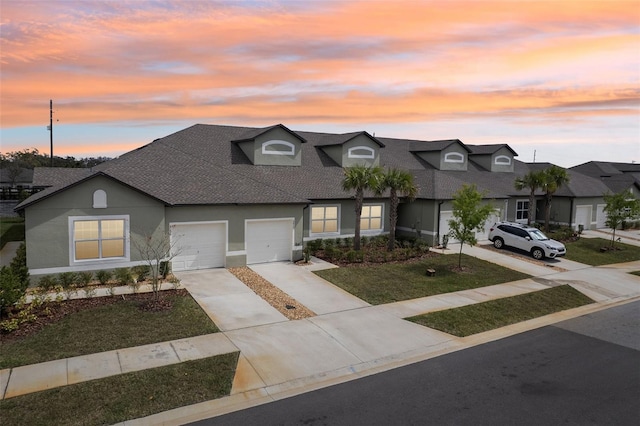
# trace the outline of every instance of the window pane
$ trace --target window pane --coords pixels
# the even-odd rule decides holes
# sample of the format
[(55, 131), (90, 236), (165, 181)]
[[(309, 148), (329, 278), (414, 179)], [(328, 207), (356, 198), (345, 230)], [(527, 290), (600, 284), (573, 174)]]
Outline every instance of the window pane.
[(370, 222), (368, 218), (364, 218), (362, 219), (361, 220), (361, 230), (369, 230), (370, 228)]
[(325, 227), (324, 232), (338, 232), (338, 221), (336, 220), (328, 220), (326, 221), (325, 222)]
[(124, 220), (102, 220), (101, 222), (102, 238), (106, 239), (115, 238), (120, 238), (124, 237)]
[(370, 229), (381, 229), (381, 219), (379, 218), (372, 218), (370, 222)]
[(312, 224), (311, 232), (314, 233), (322, 233), (323, 231), (323, 221), (313, 221)]
[(328, 219), (337, 219), (338, 217), (338, 207), (326, 207), (325, 218)]
[(381, 217), (382, 211), (382, 206), (378, 205), (376, 206), (371, 206), (371, 217)]
[(74, 240), (98, 239), (98, 221), (75, 221), (74, 224)]
[(102, 258), (113, 257), (124, 257), (124, 240), (116, 239), (118, 240), (108, 240), (102, 241)]
[(363, 206), (362, 209), (361, 217), (367, 218), (365, 217), (370, 217), (371, 213), (371, 207), (369, 206)]
[(82, 241), (75, 243), (75, 255), (77, 260), (86, 259), (97, 259), (99, 256), (98, 241)]
[(317, 220), (324, 219), (324, 207), (312, 207), (311, 212), (312, 221), (313, 220)]

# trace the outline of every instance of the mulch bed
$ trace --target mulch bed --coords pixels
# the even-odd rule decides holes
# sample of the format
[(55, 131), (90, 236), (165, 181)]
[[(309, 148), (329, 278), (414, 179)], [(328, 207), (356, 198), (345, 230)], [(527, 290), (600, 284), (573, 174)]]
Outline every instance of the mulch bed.
[[(29, 336), (38, 332), (48, 325), (58, 322), (68, 315), (78, 312), (103, 306), (107, 306), (125, 301), (135, 301), (141, 311), (160, 311), (172, 308), (171, 296), (189, 296), (187, 289), (179, 289), (177, 290), (162, 290), (160, 300), (156, 301), (153, 298), (153, 292), (147, 293), (139, 293), (123, 295), (98, 297), (46, 302), (36, 309), (31, 312), (38, 317), (35, 321), (26, 322), (20, 325), (18, 329), (9, 333), (0, 333), (0, 343)], [(19, 312), (12, 312), (13, 316)]]
[(259, 296), (290, 320), (295, 320), (307, 318), (315, 316), (313, 312), (255, 272), (247, 267), (237, 267), (235, 268), (228, 268), (229, 271)]

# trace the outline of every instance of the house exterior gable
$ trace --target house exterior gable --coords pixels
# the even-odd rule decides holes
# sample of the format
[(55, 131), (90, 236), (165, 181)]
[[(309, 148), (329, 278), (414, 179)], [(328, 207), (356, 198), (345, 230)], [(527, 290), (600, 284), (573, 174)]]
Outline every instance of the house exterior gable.
[(283, 126), (278, 125), (271, 128), (249, 139), (236, 142), (244, 153), (254, 165), (300, 166), (302, 165), (302, 154), (301, 154), (303, 139)]
[[(33, 275), (92, 269), (107, 269), (136, 264), (141, 260), (135, 250), (131, 250), (131, 240), (132, 236), (154, 235), (164, 231), (164, 204), (105, 176), (97, 175), (92, 178), (50, 196), (25, 208), (25, 229), (27, 245), (27, 265)], [(125, 235), (125, 255), (107, 259), (77, 259), (75, 254), (73, 221), (94, 221), (107, 220), (111, 218), (123, 219), (129, 232)]]

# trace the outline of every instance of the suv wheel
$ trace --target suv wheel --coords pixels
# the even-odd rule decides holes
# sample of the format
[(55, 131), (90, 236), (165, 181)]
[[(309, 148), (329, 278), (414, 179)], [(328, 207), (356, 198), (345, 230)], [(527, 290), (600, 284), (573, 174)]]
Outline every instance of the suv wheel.
[(493, 242), (494, 247), (497, 249), (501, 249), (503, 247), (504, 243), (504, 242), (501, 237), (496, 237)]
[(534, 259), (539, 260), (543, 259), (545, 257), (544, 252), (543, 250), (537, 247), (534, 247), (531, 252), (532, 255)]

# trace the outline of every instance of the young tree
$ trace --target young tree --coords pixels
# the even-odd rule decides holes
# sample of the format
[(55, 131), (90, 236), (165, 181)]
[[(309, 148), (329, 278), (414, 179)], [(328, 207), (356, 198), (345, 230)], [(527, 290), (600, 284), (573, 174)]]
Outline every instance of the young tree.
[(627, 191), (623, 191), (615, 194), (604, 194), (603, 197), (606, 204), (604, 210), (607, 214), (607, 219), (605, 223), (608, 226), (613, 230), (610, 246), (613, 247), (615, 243), (616, 234), (615, 233), (617, 227), (621, 225), (626, 220), (636, 217), (640, 215), (640, 201)]
[(378, 167), (369, 167), (362, 165), (357, 165), (344, 169), (344, 177), (342, 186), (345, 191), (355, 190), (355, 225), (354, 248), (358, 252), (361, 248), (361, 240), (360, 236), (361, 226), (361, 216), (365, 190), (371, 190), (377, 188), (383, 171)]
[(176, 238), (172, 241), (168, 233), (163, 233), (159, 235), (150, 235), (148, 234), (137, 237), (132, 237), (131, 242), (134, 247), (138, 252), (141, 258), (149, 267), (152, 280), (152, 290), (154, 294), (154, 298), (157, 302), (160, 296), (160, 282), (159, 278), (161, 273), (161, 264), (164, 262), (169, 262), (180, 253), (180, 249), (177, 243), (179, 239)]
[(418, 190), (413, 181), (413, 176), (411, 173), (393, 168), (388, 170), (383, 174), (378, 186), (375, 190), (377, 194), (382, 194), (386, 189), (390, 190), (389, 234), (388, 247), (388, 251), (393, 251), (395, 244), (396, 227), (398, 214), (397, 213), (400, 196), (405, 196), (408, 200), (413, 201), (417, 194)]
[(536, 171), (531, 171), (523, 176), (515, 179), (514, 185), (517, 190), (529, 189), (529, 202), (528, 209), (527, 224), (531, 226), (531, 221), (534, 216), (536, 200), (535, 194), (536, 190), (541, 189), (544, 182), (544, 172), (540, 170)]
[(453, 204), (453, 213), (454, 219), (449, 221), (450, 232), (452, 236), (460, 242), (460, 246), (458, 267), (461, 268), (461, 261), (462, 249), (465, 242), (472, 247), (477, 243), (476, 232), (482, 231), (487, 220), (494, 211), (494, 207), (490, 204), (483, 204), (482, 200), (484, 195), (478, 191), (475, 185), (465, 185), (454, 195)]
[(553, 195), (560, 187), (569, 183), (570, 178), (566, 170), (558, 166), (553, 165), (550, 167), (543, 170), (543, 181), (542, 188), (545, 192), (545, 228), (546, 232), (550, 232), (550, 222), (551, 202)]

